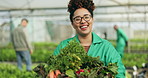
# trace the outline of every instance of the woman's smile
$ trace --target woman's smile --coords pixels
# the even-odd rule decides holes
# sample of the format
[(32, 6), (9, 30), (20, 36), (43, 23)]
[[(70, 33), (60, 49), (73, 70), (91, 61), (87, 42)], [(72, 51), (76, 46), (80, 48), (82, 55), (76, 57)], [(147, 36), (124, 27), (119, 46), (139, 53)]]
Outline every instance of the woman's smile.
[(82, 26), (80, 26), (80, 29), (84, 31), (87, 30), (88, 26), (86, 25)]

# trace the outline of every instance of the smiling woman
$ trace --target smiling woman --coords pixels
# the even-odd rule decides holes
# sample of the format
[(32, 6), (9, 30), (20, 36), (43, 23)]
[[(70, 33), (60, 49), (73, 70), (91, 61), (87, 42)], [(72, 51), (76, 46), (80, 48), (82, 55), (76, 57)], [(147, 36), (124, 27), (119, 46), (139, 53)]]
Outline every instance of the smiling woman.
[(71, 23), (76, 32), (76, 35), (73, 37), (65, 40), (60, 43), (57, 47), (54, 52), (54, 55), (59, 55), (61, 51), (61, 49), (65, 48), (69, 43), (70, 41), (76, 39), (76, 42), (80, 43), (80, 45), (82, 45), (86, 52), (88, 56), (95, 57), (100, 57), (100, 60), (104, 62), (104, 65), (108, 65), (110, 63), (117, 63), (118, 67), (118, 75), (117, 73), (116, 77), (124, 78), (125, 72), (125, 68), (123, 64), (122, 63), (121, 58), (117, 51), (115, 49), (111, 44), (111, 43), (106, 40), (102, 39), (97, 35), (93, 32), (92, 31), (92, 25), (94, 20), (93, 19), (93, 11), (95, 8), (94, 4), (92, 0), (70, 0), (69, 4), (68, 5), (68, 12), (70, 13), (70, 17)]

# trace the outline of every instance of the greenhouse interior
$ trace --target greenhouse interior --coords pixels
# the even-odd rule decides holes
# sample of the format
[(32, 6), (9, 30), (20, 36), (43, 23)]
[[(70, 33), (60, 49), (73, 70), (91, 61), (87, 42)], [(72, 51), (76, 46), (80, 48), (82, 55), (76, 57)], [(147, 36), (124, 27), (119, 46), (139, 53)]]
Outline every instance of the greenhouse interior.
[[(49, 77), (39, 77), (44, 75), (37, 74), (34, 70), (38, 65), (45, 64), (56, 48), (62, 41), (75, 36), (78, 32), (73, 27), (70, 18), (69, 19), (70, 14), (67, 7), (70, 0), (11, 0), (0, 0), (0, 78), (51, 78)], [(128, 39), (128, 46), (125, 46), (124, 50), (124, 54), (121, 59), (123, 64), (125, 67), (125, 78), (148, 78), (148, 0), (89, 0), (94, 2), (95, 6), (93, 21), (92, 32), (95, 32), (99, 37), (108, 41), (116, 48), (117, 44), (117, 35), (114, 29), (115, 24), (116, 25), (123, 30)], [(31, 56), (32, 65), (31, 67), (32, 71), (30, 72), (26, 71), (27, 66), (25, 61), (23, 58), (23, 67), (20, 71), (17, 66), (17, 55), (16, 51), (13, 46), (12, 40), (12, 32), (19, 26), (24, 18), (28, 20), (28, 24), (25, 29), (25, 32), (27, 32), (27, 37), (33, 48), (33, 53), (29, 56)], [(84, 78), (94, 78), (90, 76), (91, 77), (81, 77)], [(84, 19), (82, 16), (80, 20)], [(48, 75), (47, 72), (43, 74)], [(76, 77), (69, 77), (72, 78), (78, 78)], [(45, 70), (49, 72), (46, 68)], [(98, 77), (93, 77), (96, 78)]]

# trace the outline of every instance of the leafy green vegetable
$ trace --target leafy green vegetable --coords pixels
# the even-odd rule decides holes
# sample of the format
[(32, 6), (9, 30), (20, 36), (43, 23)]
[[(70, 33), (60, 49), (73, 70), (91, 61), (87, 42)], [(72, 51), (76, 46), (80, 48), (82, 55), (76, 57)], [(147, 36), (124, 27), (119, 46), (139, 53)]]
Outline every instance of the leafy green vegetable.
[(73, 70), (69, 69), (71, 70), (67, 70), (66, 72), (66, 76), (67, 75), (72, 78), (76, 78), (76, 77)]
[[(45, 72), (45, 74), (49, 72), (49, 70), (60, 70), (61, 72), (69, 77), (74, 78), (82, 77), (83, 78), (93, 78), (91, 77), (96, 78), (107, 77), (109, 76), (114, 77), (117, 73), (117, 64), (115, 63), (109, 63), (108, 66), (104, 66), (104, 64), (100, 59), (99, 57), (94, 57), (88, 56), (86, 52), (82, 46), (75, 40), (71, 40), (70, 42), (69, 40), (69, 43), (65, 48), (61, 49), (60, 54), (55, 56), (54, 55), (50, 55), (44, 67), (45, 67), (46, 70), (44, 70)], [(42, 76), (44, 76), (43, 73)]]

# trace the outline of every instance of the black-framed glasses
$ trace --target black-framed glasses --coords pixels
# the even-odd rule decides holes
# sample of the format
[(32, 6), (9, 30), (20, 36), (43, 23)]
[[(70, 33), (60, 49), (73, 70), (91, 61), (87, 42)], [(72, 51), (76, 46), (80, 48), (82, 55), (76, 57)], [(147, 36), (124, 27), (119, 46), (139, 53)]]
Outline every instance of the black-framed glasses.
[(91, 19), (91, 15), (87, 14), (86, 13), (83, 17), (77, 16), (73, 18), (73, 20), (74, 22), (79, 23), (82, 21), (82, 17), (85, 21), (89, 21)]

